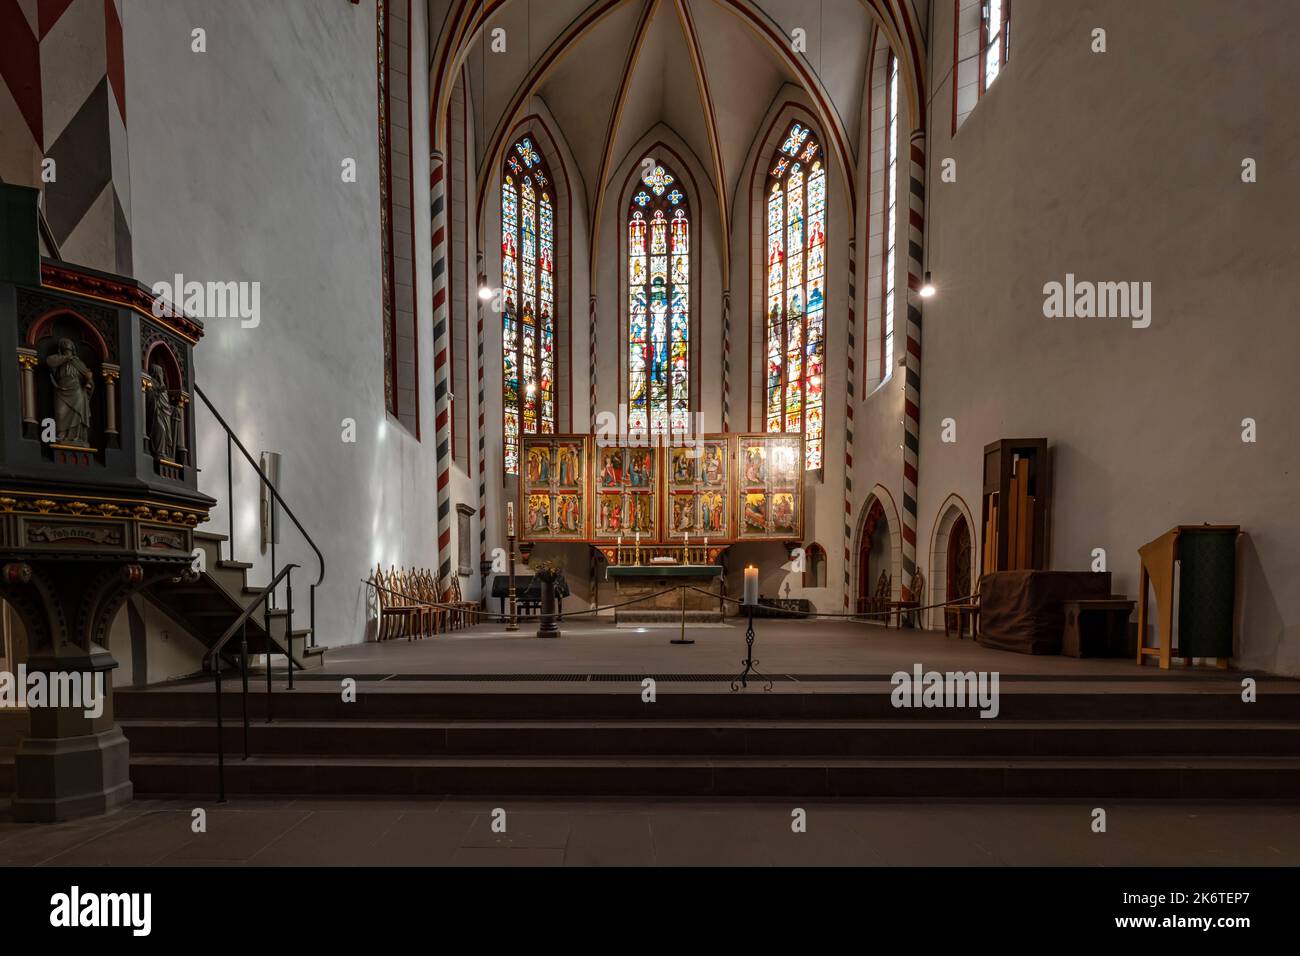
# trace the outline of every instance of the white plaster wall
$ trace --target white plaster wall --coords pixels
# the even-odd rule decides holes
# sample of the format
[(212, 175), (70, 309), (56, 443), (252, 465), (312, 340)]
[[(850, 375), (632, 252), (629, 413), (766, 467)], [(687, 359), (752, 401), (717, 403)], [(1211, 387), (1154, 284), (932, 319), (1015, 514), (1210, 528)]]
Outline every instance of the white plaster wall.
[[(327, 4), (298, 0), (270, 4), (238, 0), (215, 7), (199, 0), (134, 0), (126, 9), (125, 27), (136, 273), (146, 283), (183, 273), (187, 279), (261, 281), (261, 325), (250, 330), (229, 319), (212, 319), (196, 354), (196, 377), (251, 451), (276, 450), (283, 454), (282, 493), (326, 555), (329, 573), (317, 599), (318, 643), (334, 646), (363, 639), (367, 613), (363, 579), (376, 563), (436, 567), (428, 212), (416, 217), (422, 410), (427, 431), (422, 442), (385, 414), (380, 302), (375, 3)], [(257, 486), (250, 468), (236, 462), (236, 558), (255, 562), (252, 581), (269, 578), (269, 557), (258, 553)], [(200, 408), (198, 452), (201, 490), (225, 499), (225, 436)], [(315, 561), (286, 521), (278, 558), (303, 564), (295, 579), (295, 606), (304, 613)], [(414, 208), (428, 211), (427, 131), (416, 125)], [(425, 57), (424, 6), (416, 3), (415, 56)], [(340, 162), (347, 156), (357, 159), (358, 182), (342, 183)], [(192, 28), (207, 29), (207, 53), (190, 52)], [(226, 532), (227, 504), (223, 499), (208, 529)], [(355, 418), (357, 443), (342, 443), (340, 422)], [(415, 84), (414, 115), (427, 115), (427, 91)]]
[[(1018, 0), (1013, 4), (1011, 61), (950, 141), (952, 88), (935, 90), (930, 162), (957, 159), (958, 182), (943, 185), (932, 165), (929, 216), (930, 264), (939, 293), (925, 305), (919, 537), (928, 541), (942, 501), (955, 491), (979, 511), (982, 446), (1000, 437), (1046, 436), (1054, 445), (1053, 568), (1084, 569), (1094, 548), (1105, 548), (1116, 591), (1137, 597), (1138, 547), (1177, 524), (1239, 523), (1249, 536), (1239, 554), (1240, 664), (1288, 674), (1300, 673), (1300, 518), (1295, 487), (1300, 461), (1295, 422), (1300, 326), (1296, 321), (1300, 147), (1300, 127), (1294, 120), (1300, 9), (1281, 3), (1258, 10), (1207, 0), (1056, 3)], [(1069, 273), (1088, 280), (1152, 281), (1152, 325), (1138, 330), (1122, 319), (1044, 319), (1042, 286)], [(950, 84), (951, 17), (936, 16), (934, 76)], [(1095, 26), (1107, 30), (1108, 53), (1094, 55), (1088, 47)], [(1241, 183), (1242, 157), (1259, 161), (1259, 183)], [(958, 442), (939, 441), (939, 421), (956, 417)], [(1258, 443), (1241, 442), (1242, 418), (1258, 421)]]

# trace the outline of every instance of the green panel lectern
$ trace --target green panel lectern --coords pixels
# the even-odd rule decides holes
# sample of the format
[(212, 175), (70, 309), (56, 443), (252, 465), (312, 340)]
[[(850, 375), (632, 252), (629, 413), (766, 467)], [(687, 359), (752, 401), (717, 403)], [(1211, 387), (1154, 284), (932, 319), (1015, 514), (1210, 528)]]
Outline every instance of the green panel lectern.
[[(1139, 588), (1138, 645), (1137, 663), (1150, 656), (1158, 657), (1161, 669), (1169, 668), (1174, 646), (1174, 587), (1178, 587), (1178, 656), (1190, 663), (1193, 658), (1215, 658), (1220, 667), (1227, 668), (1233, 651), (1236, 549), (1240, 526), (1208, 525), (1176, 527), (1140, 548), (1141, 571)], [(1148, 584), (1154, 595), (1158, 615), (1156, 623), (1157, 646), (1144, 647), (1149, 606)]]

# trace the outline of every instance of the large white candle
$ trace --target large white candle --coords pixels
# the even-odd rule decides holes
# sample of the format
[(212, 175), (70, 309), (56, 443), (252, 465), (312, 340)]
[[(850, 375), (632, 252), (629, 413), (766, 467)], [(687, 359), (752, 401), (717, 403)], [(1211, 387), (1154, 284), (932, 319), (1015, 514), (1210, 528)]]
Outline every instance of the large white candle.
[(746, 566), (744, 573), (744, 582), (743, 603), (747, 605), (757, 605), (759, 592), (758, 569), (753, 566)]
[(507, 503), (507, 532), (508, 536), (515, 536), (515, 514), (513, 500)]

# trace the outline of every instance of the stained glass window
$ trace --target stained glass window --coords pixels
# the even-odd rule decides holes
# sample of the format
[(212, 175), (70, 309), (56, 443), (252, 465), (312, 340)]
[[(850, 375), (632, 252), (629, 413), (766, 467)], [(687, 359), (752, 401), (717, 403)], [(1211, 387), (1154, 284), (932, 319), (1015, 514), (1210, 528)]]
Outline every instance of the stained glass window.
[(882, 315), (880, 356), (881, 380), (888, 378), (892, 372), (892, 364), (895, 311), (894, 301), (896, 264), (898, 149), (899, 142), (898, 115), (898, 61), (891, 51), (888, 59), (887, 72), (887, 109), (886, 200), (884, 229), (882, 239), (883, 264), (882, 287)]
[(819, 143), (806, 124), (792, 123), (768, 170), (766, 198), (766, 431), (805, 433), (805, 467), (810, 470), (822, 468), (824, 452), (825, 274), (826, 173)]
[(690, 225), (688, 201), (674, 175), (662, 165), (647, 162), (630, 202), (628, 217), (628, 429), (652, 434), (687, 433), (689, 427)]
[(513, 475), (519, 472), (520, 434), (555, 432), (554, 365), (554, 313), (555, 309), (553, 184), (542, 157), (526, 135), (507, 153), (502, 176), (503, 391), (505, 471)]

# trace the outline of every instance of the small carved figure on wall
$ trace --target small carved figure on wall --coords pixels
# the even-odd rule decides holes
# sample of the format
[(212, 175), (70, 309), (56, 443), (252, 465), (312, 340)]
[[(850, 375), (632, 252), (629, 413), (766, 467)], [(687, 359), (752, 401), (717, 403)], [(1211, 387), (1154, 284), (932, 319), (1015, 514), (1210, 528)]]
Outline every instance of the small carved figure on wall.
[(93, 373), (77, 355), (74, 343), (69, 338), (61, 338), (58, 344), (58, 350), (46, 359), (54, 389), (55, 408), (56, 439), (59, 443), (89, 447), (90, 425), (90, 400), (94, 388)]

